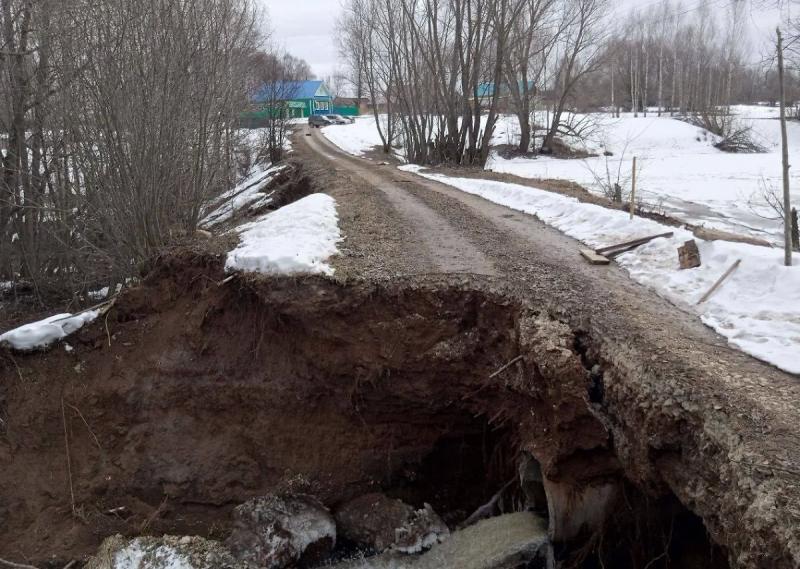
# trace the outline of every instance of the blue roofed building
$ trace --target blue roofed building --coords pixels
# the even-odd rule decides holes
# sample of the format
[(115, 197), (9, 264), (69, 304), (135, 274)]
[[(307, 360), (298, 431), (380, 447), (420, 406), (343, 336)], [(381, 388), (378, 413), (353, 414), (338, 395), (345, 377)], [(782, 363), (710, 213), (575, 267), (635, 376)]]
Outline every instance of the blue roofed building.
[(318, 80), (311, 81), (284, 81), (265, 85), (255, 93), (251, 100), (254, 110), (249, 114), (251, 118), (258, 118), (259, 113), (266, 116), (277, 103), (282, 103), (281, 108), (286, 110), (290, 118), (303, 118), (313, 115), (322, 115), (331, 113), (333, 98), (324, 81)]
[[(504, 101), (511, 96), (511, 85), (507, 83), (502, 83), (497, 86), (493, 83), (481, 83), (476, 86), (477, 96), (482, 105), (489, 104), (497, 92), (498, 98), (502, 106)], [(532, 81), (528, 81), (528, 93), (536, 93), (535, 83)], [(523, 80), (518, 82), (520, 92), (523, 91), (524, 84)]]

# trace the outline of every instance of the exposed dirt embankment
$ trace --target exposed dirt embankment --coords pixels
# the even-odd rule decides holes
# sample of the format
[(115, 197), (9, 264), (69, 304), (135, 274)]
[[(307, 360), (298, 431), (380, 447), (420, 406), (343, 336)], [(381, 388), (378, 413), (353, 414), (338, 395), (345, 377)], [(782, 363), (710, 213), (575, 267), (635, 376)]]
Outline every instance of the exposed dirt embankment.
[[(102, 538), (111, 534), (170, 533), (225, 537), (231, 507), (283, 487), (315, 493), (329, 507), (379, 488), (413, 503), (429, 502), (455, 525), (515, 476), (520, 453), (527, 450), (540, 464), (550, 512), (551, 533), (562, 559), (576, 563), (601, 555), (609, 567), (642, 567), (665, 551), (677, 567), (726, 567), (728, 553), (747, 567), (795, 567), (791, 520), (774, 519), (761, 510), (748, 519), (763, 525), (742, 527), (740, 514), (763, 480), (725, 459), (736, 443), (726, 424), (704, 424), (702, 409), (667, 401), (647, 383), (648, 368), (631, 364), (624, 353), (609, 358), (588, 331), (577, 331), (519, 298), (500, 293), (491, 282), (452, 278), (346, 285), (315, 278), (223, 281), (223, 256), (187, 250), (162, 260), (142, 286), (125, 294), (107, 318), (71, 339), (75, 351), (26, 356), (2, 354), (0, 371), (0, 551), (3, 557), (40, 563), (78, 559), (94, 551)], [(706, 542), (701, 521), (677, 501), (673, 493), (690, 509), (703, 516), (717, 546)], [(755, 487), (743, 488), (744, 472)]]

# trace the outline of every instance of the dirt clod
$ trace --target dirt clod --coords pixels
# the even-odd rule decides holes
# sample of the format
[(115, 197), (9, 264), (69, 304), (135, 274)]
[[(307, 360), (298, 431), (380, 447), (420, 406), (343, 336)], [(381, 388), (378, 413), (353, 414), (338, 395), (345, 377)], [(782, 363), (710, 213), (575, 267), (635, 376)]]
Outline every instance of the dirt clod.
[(345, 504), (336, 512), (337, 527), (340, 535), (371, 551), (382, 552), (390, 548), (407, 553), (416, 553), (426, 549), (449, 535), (449, 529), (428, 503), (420, 509), (416, 509), (400, 500), (392, 499), (382, 493), (372, 493), (360, 497)]
[(252, 569), (283, 569), (298, 563), (316, 565), (330, 554), (336, 543), (336, 526), (332, 516), (320, 501), (308, 495), (294, 495), (274, 496), (255, 498), (235, 508), (233, 513), (234, 521), (233, 532), (226, 542), (236, 558)]

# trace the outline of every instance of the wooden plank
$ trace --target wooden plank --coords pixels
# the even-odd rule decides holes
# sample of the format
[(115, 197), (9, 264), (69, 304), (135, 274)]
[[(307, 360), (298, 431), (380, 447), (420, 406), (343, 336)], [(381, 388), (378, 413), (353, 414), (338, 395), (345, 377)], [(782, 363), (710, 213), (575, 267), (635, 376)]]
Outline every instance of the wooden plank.
[(698, 301), (696, 305), (699, 305), (707, 301), (720, 287), (728, 278), (740, 265), (742, 261), (741, 259), (738, 259), (720, 278), (702, 298)]
[(617, 249), (609, 253), (606, 253), (606, 256), (611, 259), (615, 259), (619, 256), (625, 253), (633, 250), (646, 243), (647, 242), (637, 242), (637, 243), (630, 245), (620, 249)]
[(606, 265), (610, 264), (610, 259), (598, 254), (594, 251), (590, 249), (581, 249), (580, 254), (590, 263), (594, 265)]
[(670, 238), (674, 236), (674, 232), (670, 232), (662, 234), (656, 235), (641, 238), (630, 241), (609, 246), (595, 250), (597, 253), (601, 255), (620, 249), (626, 249), (638, 247), (659, 238)]

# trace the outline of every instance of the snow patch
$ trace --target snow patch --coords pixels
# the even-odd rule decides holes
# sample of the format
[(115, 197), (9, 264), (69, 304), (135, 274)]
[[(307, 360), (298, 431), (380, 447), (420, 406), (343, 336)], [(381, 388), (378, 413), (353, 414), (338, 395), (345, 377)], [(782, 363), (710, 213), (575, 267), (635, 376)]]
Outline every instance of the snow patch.
[(189, 559), (170, 546), (164, 545), (144, 548), (139, 540), (135, 540), (114, 555), (113, 569), (194, 569), (194, 566)]
[(354, 124), (326, 126), (322, 130), (322, 134), (334, 144), (346, 152), (356, 156), (363, 156), (372, 150), (377, 146), (383, 146), (376, 126), (374, 116), (365, 117), (356, 117)]
[(101, 311), (97, 310), (92, 310), (77, 315), (67, 314), (59, 314), (40, 321), (25, 325), (0, 335), (0, 345), (5, 344), (18, 351), (32, 351), (47, 348), (52, 344), (68, 336), (94, 320), (99, 316)]
[(286, 169), (286, 164), (272, 167), (266, 167), (259, 165), (254, 168), (254, 172), (235, 187), (219, 196), (209, 208), (209, 212), (200, 223), (201, 227), (209, 229), (231, 219), (237, 212), (246, 207), (253, 209), (272, 203), (271, 197), (261, 192), (279, 173)]
[(288, 274), (315, 273), (329, 275), (333, 274), (333, 268), (325, 261), (338, 252), (337, 245), (342, 239), (338, 224), (335, 200), (326, 194), (313, 194), (237, 228), (241, 238), (240, 245), (227, 255), (226, 271), (243, 271), (270, 274)]
[[(800, 267), (783, 267), (783, 250), (722, 241), (705, 241), (697, 239), (688, 231), (665, 226), (649, 219), (637, 218), (630, 220), (627, 213), (580, 202), (576, 199), (521, 185), (487, 180), (457, 178), (422, 172), (419, 166), (402, 166), (402, 170), (413, 172), (513, 209), (536, 216), (544, 222), (596, 249), (644, 236), (674, 232), (673, 239), (659, 239), (617, 258), (618, 263), (628, 271), (633, 279), (652, 288), (663, 297), (698, 314), (704, 323), (728, 339), (732, 346), (791, 373), (800, 374)], [(679, 270), (677, 248), (690, 239), (697, 241), (703, 263), (698, 269)], [(698, 308), (694, 304), (738, 258), (742, 260), (741, 266), (709, 300)], [(800, 265), (800, 255), (795, 255), (795, 263)]]

